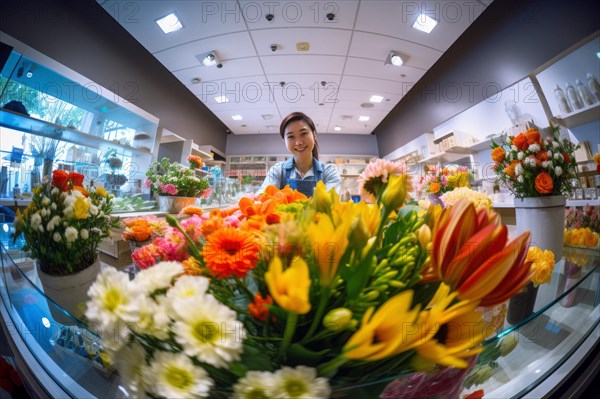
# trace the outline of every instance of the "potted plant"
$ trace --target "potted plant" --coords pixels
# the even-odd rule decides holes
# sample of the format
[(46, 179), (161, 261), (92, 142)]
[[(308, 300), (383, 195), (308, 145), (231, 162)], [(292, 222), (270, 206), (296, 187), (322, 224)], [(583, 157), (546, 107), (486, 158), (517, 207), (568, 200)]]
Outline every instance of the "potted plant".
[[(110, 229), (119, 225), (118, 219), (111, 217), (112, 207), (112, 197), (102, 188), (92, 188), (89, 192), (83, 187), (84, 175), (76, 172), (68, 173), (62, 170), (54, 170), (51, 180), (45, 179), (40, 186), (33, 189), (33, 198), (23, 213), (18, 212), (15, 221), (14, 240), (22, 234), (25, 241), (24, 249), (35, 262), (46, 295), (76, 318), (81, 315), (77, 310), (79, 304), (87, 299), (87, 289), (98, 273), (100, 266), (97, 250), (101, 240), (109, 236)], [(68, 320), (61, 311), (53, 312), (57, 321)], [(50, 304), (50, 311), (54, 310), (55, 306)]]
[(208, 181), (206, 177), (198, 176), (196, 172), (202, 165), (201, 160), (197, 157), (189, 156), (190, 167), (186, 167), (177, 162), (173, 162), (166, 157), (159, 161), (152, 163), (146, 174), (145, 184), (158, 196), (160, 210), (164, 212), (173, 213), (177, 213), (185, 206), (193, 205), (197, 198), (204, 198), (211, 194)]

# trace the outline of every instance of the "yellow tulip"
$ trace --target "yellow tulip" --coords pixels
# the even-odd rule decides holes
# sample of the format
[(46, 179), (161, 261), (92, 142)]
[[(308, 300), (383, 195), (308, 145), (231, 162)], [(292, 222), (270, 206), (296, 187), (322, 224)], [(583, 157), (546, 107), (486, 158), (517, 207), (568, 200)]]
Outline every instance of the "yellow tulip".
[(411, 191), (410, 184), (410, 176), (404, 174), (399, 175), (390, 175), (388, 181), (388, 182), (382, 195), (382, 203), (387, 209), (392, 210), (397, 209), (404, 204), (408, 198), (408, 192)]
[(373, 361), (396, 355), (408, 349), (421, 339), (417, 322), (420, 314), (420, 309), (418, 305), (411, 310), (413, 290), (406, 290), (385, 302), (376, 312), (374, 308), (369, 308), (364, 315), (359, 329), (350, 338), (344, 346), (344, 358), (351, 359)]
[(322, 285), (329, 286), (337, 273), (340, 260), (348, 244), (348, 236), (352, 220), (348, 218), (341, 225), (335, 226), (329, 216), (323, 214), (316, 223), (309, 224), (306, 228), (306, 232), (313, 247), (320, 273)]
[(316, 185), (314, 192), (313, 197), (311, 204), (312, 208), (319, 212), (330, 214), (331, 210), (331, 207), (335, 204), (339, 203), (339, 197), (333, 189), (328, 192), (325, 185), (322, 181), (318, 181)]
[(284, 310), (298, 314), (305, 314), (309, 312), (312, 307), (309, 301), (310, 279), (308, 266), (304, 260), (298, 257), (293, 258), (289, 267), (284, 272), (282, 262), (279, 257), (275, 257), (271, 262), (268, 270), (265, 274), (265, 280), (270, 293), (277, 304)]

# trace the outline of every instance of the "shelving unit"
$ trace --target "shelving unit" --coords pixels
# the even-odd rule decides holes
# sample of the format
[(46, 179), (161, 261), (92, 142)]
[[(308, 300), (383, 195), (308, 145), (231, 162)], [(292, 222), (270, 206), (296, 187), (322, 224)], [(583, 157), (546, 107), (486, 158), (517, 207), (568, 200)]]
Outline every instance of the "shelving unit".
[(568, 114), (562, 115), (556, 115), (555, 119), (559, 124), (568, 128), (571, 128), (588, 123), (598, 120), (600, 120), (600, 102), (585, 107)]

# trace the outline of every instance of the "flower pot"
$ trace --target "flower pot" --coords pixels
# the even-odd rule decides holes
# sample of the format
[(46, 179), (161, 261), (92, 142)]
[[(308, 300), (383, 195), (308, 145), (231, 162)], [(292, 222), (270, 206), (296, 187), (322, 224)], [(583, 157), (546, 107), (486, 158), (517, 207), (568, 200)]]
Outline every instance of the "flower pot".
[(190, 197), (168, 196), (158, 196), (159, 208), (160, 212), (174, 213), (172, 214), (179, 213), (184, 207), (195, 205), (197, 198), (195, 197)]
[(100, 262), (99, 257), (92, 265), (80, 272), (70, 275), (51, 275), (42, 271), (39, 262), (36, 260), (36, 270), (39, 277), (46, 297), (49, 298), (48, 305), (51, 314), (55, 321), (64, 325), (73, 325), (77, 324), (77, 319), (81, 319), (88, 299), (87, 291), (95, 280), (100, 270)]
[(519, 293), (509, 299), (506, 320), (513, 325), (518, 323), (530, 316), (533, 312), (538, 290), (539, 287), (530, 283), (525, 286), (522, 292)]
[(557, 263), (562, 256), (562, 252), (564, 236), (565, 210), (566, 198), (560, 194), (559, 196), (537, 197), (533, 197), (514, 200), (516, 215), (516, 228), (518, 234), (528, 230), (531, 232), (531, 245), (537, 246), (543, 250), (549, 250), (553, 252)]

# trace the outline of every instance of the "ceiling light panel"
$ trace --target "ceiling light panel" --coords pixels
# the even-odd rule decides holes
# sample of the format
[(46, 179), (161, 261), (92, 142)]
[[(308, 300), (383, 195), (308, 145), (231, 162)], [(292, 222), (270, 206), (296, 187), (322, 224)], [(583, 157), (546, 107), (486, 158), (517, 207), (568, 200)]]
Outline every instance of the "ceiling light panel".
[(183, 28), (183, 26), (180, 21), (176, 14), (174, 12), (160, 18), (155, 21), (164, 33), (167, 34), (177, 31)]
[(412, 26), (414, 28), (429, 34), (435, 27), (436, 26), (438, 22), (434, 19), (425, 14), (420, 14), (415, 21)]

